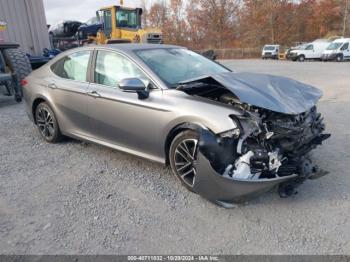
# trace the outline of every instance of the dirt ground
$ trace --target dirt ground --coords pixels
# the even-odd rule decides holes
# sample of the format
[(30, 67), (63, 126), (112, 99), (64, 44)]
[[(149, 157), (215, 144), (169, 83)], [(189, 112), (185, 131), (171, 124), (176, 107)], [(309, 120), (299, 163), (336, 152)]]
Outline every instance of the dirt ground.
[(260, 72), (291, 77), (323, 89), (324, 95), (319, 104), (319, 110), (324, 114), (327, 129), (333, 136), (314, 152), (314, 158), (321, 168), (331, 171), (329, 175), (314, 181), (308, 181), (299, 188), (299, 193), (292, 198), (282, 199), (275, 193), (268, 193), (257, 199), (230, 209), (221, 208), (184, 189), (167, 167), (136, 157), (97, 145), (71, 140), (56, 145), (45, 143), (40, 137), (35, 127), (27, 118), (23, 104), (16, 104), (4, 98), (0, 98), (0, 253), (13, 254), (204, 254), (350, 254), (350, 176), (349, 172), (350, 154), (350, 63), (336, 63), (245, 60), (230, 60), (222, 63), (237, 71)]

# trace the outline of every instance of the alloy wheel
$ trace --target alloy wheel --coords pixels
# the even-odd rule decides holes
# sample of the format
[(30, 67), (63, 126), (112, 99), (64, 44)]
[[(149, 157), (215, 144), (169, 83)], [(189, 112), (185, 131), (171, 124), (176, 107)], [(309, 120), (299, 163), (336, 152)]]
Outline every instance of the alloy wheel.
[(52, 116), (50, 112), (46, 108), (42, 107), (37, 111), (36, 120), (37, 124), (42, 135), (47, 139), (52, 139), (55, 134), (54, 121)]
[(196, 139), (185, 139), (178, 144), (175, 149), (174, 158), (175, 168), (178, 175), (182, 181), (192, 188), (194, 186), (196, 173), (197, 150), (198, 140)]

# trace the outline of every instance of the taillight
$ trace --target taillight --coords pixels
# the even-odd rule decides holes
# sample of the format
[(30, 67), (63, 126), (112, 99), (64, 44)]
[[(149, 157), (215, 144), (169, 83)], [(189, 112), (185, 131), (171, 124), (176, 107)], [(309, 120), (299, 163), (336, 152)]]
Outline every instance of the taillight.
[(23, 79), (20, 81), (20, 85), (23, 87), (24, 87), (28, 84), (28, 80), (27, 79)]

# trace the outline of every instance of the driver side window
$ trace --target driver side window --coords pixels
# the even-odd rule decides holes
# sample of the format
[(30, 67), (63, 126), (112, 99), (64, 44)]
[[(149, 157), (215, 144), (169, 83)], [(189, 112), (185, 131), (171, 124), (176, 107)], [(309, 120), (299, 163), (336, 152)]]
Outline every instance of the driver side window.
[(343, 51), (344, 50), (348, 50), (349, 48), (349, 43), (345, 43), (342, 47), (341, 50)]
[(313, 45), (308, 45), (305, 50), (313, 50)]
[(95, 83), (111, 87), (116, 88), (121, 80), (127, 78), (138, 78), (144, 82), (147, 87), (149, 82), (148, 79), (140, 69), (131, 61), (125, 57), (119, 54), (113, 52), (105, 51), (98, 51), (97, 55), (95, 68), (94, 75), (94, 81)]

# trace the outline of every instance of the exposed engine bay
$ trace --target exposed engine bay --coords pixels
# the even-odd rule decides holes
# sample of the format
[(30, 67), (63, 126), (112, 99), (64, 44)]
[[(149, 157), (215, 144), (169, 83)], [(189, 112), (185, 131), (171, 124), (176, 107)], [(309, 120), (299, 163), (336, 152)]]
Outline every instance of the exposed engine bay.
[[(238, 127), (218, 135), (213, 134), (210, 130), (200, 130), (197, 178), (195, 188), (196, 192), (209, 199), (225, 206), (232, 202), (239, 201), (260, 192), (266, 191), (279, 184), (279, 193), (281, 197), (288, 197), (295, 193), (295, 187), (307, 179), (314, 179), (327, 174), (312, 163), (309, 152), (331, 136), (323, 133), (325, 128), (321, 114), (317, 112), (316, 106), (313, 105), (305, 111), (297, 114), (288, 114), (275, 111), (242, 102), (233, 92), (211, 77), (183, 84), (177, 88), (188, 94), (232, 106), (241, 111), (242, 115), (230, 115), (231, 119)], [(239, 182), (241, 187), (229, 187), (222, 185), (228, 192), (222, 189), (220, 193), (214, 193), (209, 191), (209, 183), (219, 184), (225, 181)], [(219, 182), (214, 177), (208, 174), (207, 168), (221, 177)], [(248, 188), (242, 189), (242, 183), (245, 183)], [(204, 167), (203, 162), (211, 167)], [(260, 187), (258, 182), (262, 182)]]

